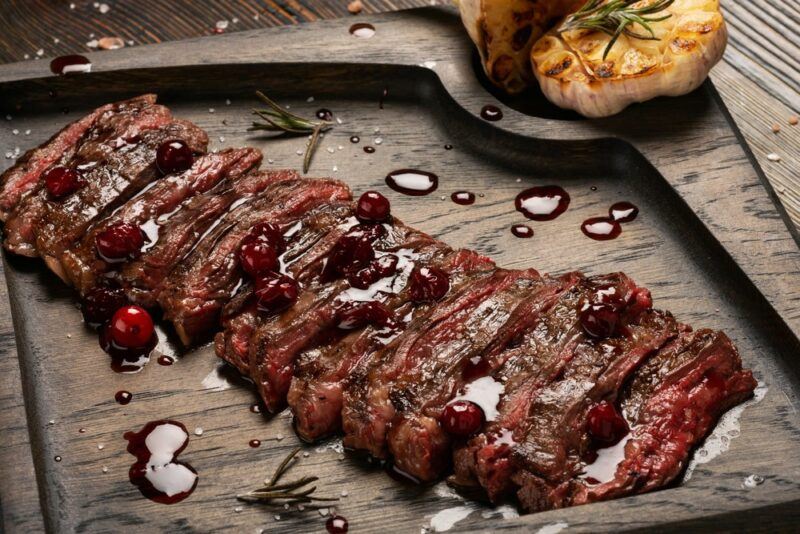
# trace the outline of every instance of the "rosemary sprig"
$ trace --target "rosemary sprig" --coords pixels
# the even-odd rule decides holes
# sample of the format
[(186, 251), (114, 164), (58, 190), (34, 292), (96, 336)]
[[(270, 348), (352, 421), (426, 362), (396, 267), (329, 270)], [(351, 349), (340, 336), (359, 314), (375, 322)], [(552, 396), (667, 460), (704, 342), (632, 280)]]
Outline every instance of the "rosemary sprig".
[[(670, 13), (659, 16), (652, 16), (663, 11), (673, 4), (675, 0), (658, 0), (640, 7), (632, 7), (640, 0), (588, 0), (581, 9), (569, 16), (557, 31), (561, 33), (568, 31), (583, 29), (600, 31), (612, 37), (603, 54), (604, 61), (611, 49), (622, 34), (633, 38), (645, 40), (660, 40), (655, 35), (649, 23), (662, 21), (672, 17)], [(633, 24), (639, 24), (647, 33), (635, 32), (628, 27)]]
[(248, 131), (281, 131), (290, 135), (312, 135), (306, 149), (303, 165), (303, 172), (307, 174), (312, 157), (318, 143), (321, 133), (331, 128), (334, 124), (324, 120), (318, 122), (303, 118), (290, 112), (279, 105), (260, 91), (256, 91), (257, 97), (269, 107), (265, 109), (253, 109), (253, 113), (265, 122), (254, 122)]
[(293, 482), (278, 484), (283, 475), (290, 469), (292, 461), (302, 448), (297, 447), (280, 464), (272, 476), (264, 482), (265, 486), (237, 496), (237, 499), (247, 502), (256, 502), (288, 504), (304, 504), (314, 502), (327, 502), (338, 501), (338, 498), (328, 498), (312, 496), (317, 489), (316, 485), (305, 489), (300, 489), (320, 479), (315, 476), (307, 476)]

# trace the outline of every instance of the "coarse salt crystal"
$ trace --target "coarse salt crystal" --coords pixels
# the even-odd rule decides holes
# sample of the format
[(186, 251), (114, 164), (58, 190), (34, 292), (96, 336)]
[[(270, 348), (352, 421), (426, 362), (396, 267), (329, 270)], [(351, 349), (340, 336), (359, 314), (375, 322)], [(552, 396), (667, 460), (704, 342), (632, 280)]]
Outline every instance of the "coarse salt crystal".
[(204, 431), (203, 430), (201, 427), (197, 427), (194, 431), (194, 434), (197, 436), (202, 436)]
[(313, 96), (309, 96), (306, 101), (309, 103), (314, 102), (315, 98)]
[(775, 162), (778, 162), (782, 160), (781, 156), (775, 153), (771, 153), (767, 155), (768, 160)]
[(103, 445), (105, 444), (98, 444), (97, 446), (98, 450), (103, 450), (105, 446)]
[(228, 27), (229, 23), (227, 20), (221, 20), (216, 22), (215, 26), (217, 29), (224, 30)]

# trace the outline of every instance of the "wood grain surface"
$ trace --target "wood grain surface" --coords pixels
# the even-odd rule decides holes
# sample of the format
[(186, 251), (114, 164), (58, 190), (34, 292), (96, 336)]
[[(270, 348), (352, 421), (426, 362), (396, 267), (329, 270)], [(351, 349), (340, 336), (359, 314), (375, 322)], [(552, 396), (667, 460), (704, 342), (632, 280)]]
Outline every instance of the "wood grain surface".
[[(666, 518), (691, 526), (710, 525), (708, 517), (726, 513), (727, 526), (759, 517), (762, 526), (785, 527), (798, 508), (789, 506), (799, 488), (795, 444), (782, 438), (797, 435), (794, 346), (800, 327), (800, 267), (796, 244), (784, 229), (742, 147), (721, 115), (716, 114), (712, 88), (681, 101), (687, 106), (663, 135), (653, 135), (650, 124), (631, 125), (627, 118), (588, 126), (544, 127), (544, 123), (510, 113), (500, 132), (477, 129), (452, 103), (438, 97), (440, 89), (425, 72), (410, 71), (406, 86), (398, 86), (396, 108), (381, 116), (364, 105), (385, 73), (368, 76), (367, 88), (325, 87), (347, 73), (321, 70), (307, 91), (353, 120), (337, 134), (344, 147), (350, 133), (370, 134), (369, 128), (397, 124), (373, 160), (356, 154), (340, 170), (355, 188), (379, 185), (381, 172), (412, 159), (424, 166), (459, 169), (459, 186), (488, 193), (469, 214), (431, 196), (420, 211), (418, 200), (394, 198), (403, 219), (453, 244), (474, 247), (510, 266), (530, 266), (555, 271), (581, 267), (590, 272), (623, 269), (654, 290), (659, 303), (690, 323), (727, 329), (739, 342), (746, 361), (770, 387), (766, 400), (749, 410), (741, 435), (716, 463), (701, 466), (692, 481), (678, 489), (604, 505), (502, 523), (512, 529), (555, 524), (564, 519), (576, 529), (646, 527), (651, 521), (636, 514), (653, 506)], [(30, 532), (42, 529), (27, 436), (29, 430), (36, 438), (39, 470), (63, 484), (42, 497), (45, 510), (61, 492), (93, 497), (98, 504), (106, 494), (142, 508), (140, 513), (104, 513), (101, 506), (59, 511), (47, 520), (88, 530), (113, 530), (120, 520), (136, 526), (149, 513), (162, 514), (153, 524), (169, 529), (249, 528), (264, 522), (265, 512), (254, 507), (235, 514), (233, 500), (218, 501), (221, 494), (234, 492), (253, 477), (253, 458), (258, 458), (256, 479), (294, 442), (287, 439), (254, 456), (237, 450), (222, 463), (223, 481), (209, 481), (204, 492), (193, 497), (196, 506), (208, 507), (206, 519), (186, 523), (179, 508), (148, 507), (121, 477), (131, 458), (118, 448), (89, 459), (70, 458), (55, 466), (52, 453), (67, 445), (85, 453), (96, 448), (97, 440), (118, 440), (120, 430), (130, 430), (152, 413), (162, 413), (176, 401), (197, 403), (195, 409), (177, 412), (210, 431), (202, 438), (193, 437), (185, 459), (209, 466), (250, 432), (288, 433), (288, 421), (275, 417), (264, 430), (258, 420), (246, 420), (249, 391), (241, 386), (210, 394), (184, 378), (203, 378), (215, 361), (209, 351), (200, 351), (165, 372), (153, 364), (134, 384), (145, 394), (126, 411), (128, 421), (105, 424), (84, 438), (75, 434), (78, 426), (116, 408), (110, 398), (122, 379), (84, 389), (83, 383), (47, 375), (61, 406), (39, 405), (28, 415), (14, 386), (20, 380), (6, 310), (0, 309), (0, 341), (5, 349), (1, 362), (0, 428), (5, 432), (0, 455), (15, 462), (0, 462), (0, 478), (19, 482), (12, 487), (0, 483), (0, 501), (7, 530)], [(522, 174), (527, 182), (559, 176), (573, 181), (577, 209), (559, 225), (541, 228), (543, 244), (622, 194), (647, 206), (643, 219), (607, 248), (590, 245), (576, 233), (557, 245), (518, 250), (506, 230), (512, 219), (504, 208), (520, 186), (515, 179)], [(300, 62), (309, 57), (309, 42), (321, 37), (332, 60), (387, 61), (385, 53), (367, 51), (362, 57), (336, 38), (341, 27), (322, 25), (318, 31), (297, 32), (292, 40), (262, 39), (256, 34), (220, 36), (218, 51), (188, 43), (140, 53), (131, 48), (96, 62), (112, 82), (114, 68), (199, 64), (224, 59), (240, 63), (266, 62), (264, 55), (279, 51), (281, 61)], [(40, 267), (14, 263), (17, 316), (27, 320), (16, 330), (22, 353), (64, 364), (72, 353), (97, 355), (96, 340), (80, 331), (79, 318), (69, 306), (69, 294)], [(750, 54), (744, 46), (740, 53), (751, 61), (745, 78), (729, 63), (715, 70), (715, 81), (736, 117), (736, 98), (751, 123), (738, 122), (757, 153), (797, 149), (798, 130), (785, 125), (777, 137), (759, 107), (777, 113), (766, 91), (778, 90), (786, 117), (798, 101), (789, 79), (756, 74), (756, 67), (781, 68), (775, 56)], [(337, 473), (334, 484), (373, 491), (373, 498), (359, 497), (344, 505), (345, 514), (375, 528), (391, 529), (395, 523), (383, 513), (382, 503), (401, 497), (409, 509), (397, 511), (397, 520), (420, 517), (412, 526), (418, 530), (431, 508), (451, 499), (431, 491), (415, 492), (402, 489), (379, 473), (366, 474), (328, 451), (312, 457), (305, 469)], [(630, 175), (609, 176), (610, 168), (582, 176), (577, 170), (598, 154), (578, 140), (576, 168), (554, 170), (545, 150), (531, 155), (508, 134), (579, 140), (622, 130), (682, 196), (684, 205), (660, 181), (641, 178), (651, 172), (640, 160), (631, 159)], [(218, 96), (170, 101), (177, 113), (228, 139), (226, 146), (254, 142), (241, 134), (251, 85), (264, 83), (263, 73), (252, 72), (227, 89), (220, 81), (207, 88)], [(440, 64), (437, 68), (457, 104), (474, 113), (486, 98), (461, 66), (458, 50), (432, 48), (436, 21), (411, 19), (416, 29), (394, 47), (392, 60), (401, 65), (417, 65), (420, 47)], [(152, 86), (189, 83), (185, 73), (172, 79), (147, 74), (85, 91), (86, 105), (132, 89), (137, 83)], [(289, 11), (266, 11), (283, 22), (344, 13), (341, 2), (318, 3), (318, 11), (291, 1)], [(34, 133), (24, 146), (44, 140), (65, 118), (44, 113), (29, 117)], [(765, 171), (779, 193), (792, 178), (789, 155), (778, 165), (763, 158)], [(297, 166), (294, 144), (284, 142), (262, 144), (278, 165)], [(270, 530), (319, 531), (319, 521), (283, 517), (284, 523), (269, 521)], [(770, 480), (755, 492), (742, 493), (740, 480), (757, 466)], [(75, 369), (79, 376), (108, 375), (103, 363), (92, 357)], [(276, 83), (274, 89), (296, 108), (314, 111), (301, 95), (290, 96), (292, 87)], [(60, 330), (37, 339), (33, 334), (60, 320), (77, 334), (66, 343)], [(338, 159), (324, 151), (315, 162), (314, 174), (331, 173)], [(473, 513), (469, 528), (500, 527), (496, 520)], [(764, 44), (752, 21), (732, 30)], [(208, 115), (209, 106), (221, 108), (223, 91), (234, 99), (224, 115)], [(417, 90), (443, 107), (431, 115), (419, 102)], [(37, 61), (18, 69), (25, 78), (43, 74)], [(437, 148), (456, 139), (463, 148), (446, 154)], [(209, 22), (232, 16), (228, 8), (207, 16)], [(112, 10), (95, 18), (102, 22), (125, 4), (108, 2)], [(369, 7), (410, 7), (409, 3), (364, 3)], [(109, 465), (116, 474), (110, 479), (99, 474), (100, 465)], [(72, 415), (49, 426), (52, 411)], [(48, 369), (26, 369), (28, 382)], [(250, 3), (209, 2), (208, 6), (246, 6)], [(405, 122), (414, 117), (425, 141)], [(759, 20), (759, 14), (743, 8), (740, 16)], [(605, 184), (595, 196), (588, 193), (589, 184)], [(483, 179), (488, 172), (498, 180), (491, 189)], [(18, 13), (36, 1), (11, 5)], [(17, 142), (3, 129), (3, 143)], [(661, 101), (644, 111), (665, 110)], [(36, 101), (36, 85), (24, 94)], [(539, 161), (551, 168), (540, 177)], [(450, 224), (455, 216), (464, 224), (459, 229)], [(790, 1), (770, 4), (793, 9)], [(736, 511), (745, 502), (752, 512)], [(210, 418), (195, 418), (204, 409)], [(165, 33), (148, 34), (154, 41)], [(36, 428), (26, 428), (25, 416)]]

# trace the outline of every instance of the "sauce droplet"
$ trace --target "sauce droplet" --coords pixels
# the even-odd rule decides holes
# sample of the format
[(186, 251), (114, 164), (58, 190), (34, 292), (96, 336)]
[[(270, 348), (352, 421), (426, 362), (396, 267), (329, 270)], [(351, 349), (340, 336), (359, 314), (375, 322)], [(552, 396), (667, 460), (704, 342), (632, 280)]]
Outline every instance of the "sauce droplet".
[(558, 186), (537, 186), (526, 190), (520, 193), (516, 198), (515, 203), (516, 209), (528, 218), (537, 221), (546, 221), (553, 220), (566, 211), (570, 203), (570, 196), (564, 189)]
[(619, 222), (609, 218), (603, 217), (596, 217), (588, 219), (581, 224), (581, 229), (586, 236), (592, 239), (600, 241), (610, 240), (614, 239), (620, 235), (622, 230)]
[(249, 441), (249, 446), (252, 448), (256, 448), (260, 447), (261, 443), (260, 440), (254, 439)]
[(371, 146), (364, 146), (363, 149), (364, 152), (370, 154), (374, 153), (375, 152), (375, 148)]
[(475, 200), (475, 194), (467, 191), (460, 191), (454, 192), (451, 196), (451, 200), (455, 203), (461, 205), (470, 205), (474, 204)]
[(452, 150), (454, 148), (452, 144), (445, 144), (444, 147), (445, 150)]
[(255, 414), (261, 413), (261, 408), (259, 404), (252, 404), (249, 409), (251, 413), (257, 413)]
[(385, 181), (390, 188), (400, 193), (412, 196), (421, 196), (429, 194), (436, 190), (438, 186), (438, 176), (428, 172), (410, 169), (402, 169), (391, 172), (387, 175)]
[(382, 92), (381, 96), (379, 100), (379, 109), (384, 109), (384, 107), (385, 99), (388, 97), (389, 91), (388, 87), (385, 87)]
[(159, 365), (165, 366), (169, 366), (173, 365), (174, 362), (175, 364), (175, 359), (169, 356), (165, 355), (162, 355), (158, 357), (157, 361)]
[(511, 227), (511, 231), (513, 235), (519, 238), (530, 238), (534, 236), (534, 232), (533, 229), (526, 225), (518, 224)]
[(198, 478), (197, 472), (188, 464), (176, 461), (177, 457), (188, 445), (189, 435), (184, 425), (175, 421), (161, 420), (147, 423), (139, 432), (126, 432), (123, 437), (128, 441), (127, 451), (136, 457), (137, 461), (130, 467), (129, 474), (131, 483), (137, 486), (142, 494), (149, 499), (162, 504), (172, 504), (182, 501), (192, 493), (197, 486)]
[(129, 404), (132, 399), (133, 395), (129, 392), (124, 390), (119, 390), (115, 395), (115, 399), (117, 403), (121, 405), (125, 405)]
[(348, 532), (349, 525), (347, 521), (343, 516), (335, 515), (328, 518), (326, 522), (326, 529), (328, 533), (333, 534), (344, 534)]
[(498, 107), (493, 105), (485, 105), (481, 110), (480, 114), (482, 118), (488, 121), (493, 122), (501, 120), (503, 118), (503, 114), (502, 110)]
[(358, 23), (352, 25), (349, 30), (350, 34), (356, 37), (361, 38), (371, 38), (375, 33), (375, 28), (373, 25), (366, 23)]
[(92, 64), (86, 56), (78, 55), (65, 55), (54, 58), (50, 64), (50, 69), (54, 74), (63, 75), (74, 73), (83, 73), (90, 72)]
[(351, 143), (356, 144), (360, 142), (360, 137), (355, 135), (354, 135), (350, 137), (350, 141)]
[(614, 220), (620, 223), (625, 223), (630, 222), (636, 219), (639, 213), (638, 207), (631, 203), (626, 201), (621, 201), (612, 205), (609, 210), (609, 216)]
[(320, 108), (316, 113), (316, 117), (321, 120), (327, 121), (329, 122), (333, 120), (333, 113), (331, 110), (324, 108)]
[(57, 456), (54, 457), (54, 459), (56, 462), (60, 462), (62, 461), (62, 457), (57, 455)]

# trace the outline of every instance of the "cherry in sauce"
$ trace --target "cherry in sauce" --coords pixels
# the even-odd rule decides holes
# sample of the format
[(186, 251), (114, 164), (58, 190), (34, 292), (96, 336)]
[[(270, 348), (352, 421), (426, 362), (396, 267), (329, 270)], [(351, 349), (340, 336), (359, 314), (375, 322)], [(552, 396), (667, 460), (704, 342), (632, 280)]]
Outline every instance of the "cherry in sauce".
[(374, 191), (367, 191), (361, 195), (357, 203), (356, 210), (356, 216), (361, 222), (368, 223), (376, 223), (386, 221), (390, 215), (391, 209), (389, 200), (385, 196), (378, 192)]
[(110, 320), (117, 310), (128, 304), (127, 298), (121, 288), (115, 287), (97, 286), (88, 291), (81, 301), (81, 309), (85, 322), (91, 326), (96, 327)]
[(413, 196), (423, 196), (431, 193), (438, 188), (438, 176), (429, 172), (412, 169), (402, 169), (393, 171), (386, 176), (385, 181), (390, 188), (402, 194)]
[(139, 256), (145, 243), (145, 237), (140, 227), (129, 223), (119, 223), (109, 227), (98, 234), (95, 239), (98, 255), (105, 261), (109, 263), (119, 263)]
[(434, 302), (444, 297), (449, 290), (450, 286), (449, 275), (442, 270), (435, 267), (422, 266), (413, 268), (410, 277), (410, 288), (411, 298), (415, 303), (430, 302)]
[(537, 221), (546, 221), (553, 220), (566, 211), (569, 206), (571, 200), (569, 194), (560, 186), (539, 186), (527, 189), (519, 194), (515, 200), (515, 208), (528, 218)]
[(149, 355), (156, 346), (158, 342), (158, 335), (154, 331), (153, 335), (146, 345), (142, 347), (132, 348), (123, 347), (116, 344), (112, 339), (110, 332), (110, 323), (100, 329), (99, 343), (101, 347), (111, 358), (111, 367), (115, 372), (122, 373), (132, 373), (139, 372), (149, 360)]
[(260, 222), (251, 228), (247, 236), (243, 239), (243, 243), (257, 242), (266, 244), (275, 249), (276, 253), (280, 254), (285, 251), (286, 246), (285, 239), (279, 227), (273, 223), (265, 222)]
[(239, 259), (241, 267), (246, 273), (252, 277), (256, 277), (269, 271), (273, 271), (277, 270), (279, 265), (278, 256), (274, 248), (265, 243), (256, 241), (242, 243), (239, 253)]
[(65, 55), (54, 58), (50, 63), (50, 69), (54, 74), (63, 75), (75, 73), (83, 73), (90, 72), (92, 64), (86, 56), (78, 55)]
[(328, 518), (326, 522), (326, 529), (329, 534), (347, 534), (349, 526), (347, 521), (343, 516), (335, 515)]
[(587, 415), (587, 429), (594, 442), (604, 447), (610, 446), (619, 442), (629, 431), (628, 424), (613, 404), (605, 401), (602, 401), (591, 408)]
[(197, 472), (188, 464), (177, 461), (177, 457), (186, 447), (189, 441), (189, 435), (184, 425), (177, 421), (161, 420), (147, 423), (139, 432), (126, 432), (123, 437), (128, 441), (127, 451), (136, 457), (136, 461), (129, 470), (130, 482), (135, 485), (143, 495), (149, 499), (162, 504), (174, 504), (187, 498), (196, 488), (198, 480)]
[(451, 200), (455, 203), (461, 205), (470, 205), (474, 204), (476, 197), (474, 193), (467, 191), (459, 191), (451, 194)]
[(347, 270), (346, 277), (351, 286), (360, 289), (366, 289), (379, 280), (386, 277), (393, 276), (396, 272), (399, 261), (398, 257), (392, 254), (388, 254), (372, 261), (365, 267), (357, 270), (353, 269)]
[(609, 216), (611, 219), (620, 223), (625, 223), (630, 222), (636, 219), (639, 213), (639, 208), (630, 202), (624, 201), (613, 204), (609, 209)]
[(322, 279), (329, 281), (367, 267), (375, 258), (374, 241), (386, 235), (386, 229), (383, 225), (373, 224), (359, 224), (349, 230), (337, 240), (327, 260), (322, 273)]
[(111, 342), (117, 346), (127, 349), (139, 349), (147, 346), (155, 334), (154, 325), (153, 321), (149, 313), (139, 306), (131, 305), (122, 307), (115, 312), (108, 326)]
[(52, 199), (60, 199), (69, 195), (81, 188), (84, 184), (76, 170), (60, 166), (48, 170), (44, 176), (45, 186), (49, 196)]
[(446, 405), (440, 417), (440, 422), (444, 430), (450, 435), (463, 438), (468, 437), (481, 429), (485, 421), (485, 416), (483, 410), (476, 404), (470, 401), (459, 400), (450, 403)]
[(158, 148), (156, 154), (156, 164), (158, 169), (163, 175), (185, 171), (191, 167), (194, 161), (193, 153), (190, 148), (183, 140), (177, 139), (163, 142)]
[(522, 224), (518, 224), (511, 227), (511, 232), (515, 237), (522, 238), (532, 238), (534, 235), (534, 230), (528, 226)]
[(267, 314), (274, 314), (284, 310), (292, 305), (297, 299), (299, 291), (299, 287), (296, 281), (289, 276), (277, 273), (267, 273), (256, 279), (255, 288), (255, 296), (258, 310)]
[(600, 217), (594, 217), (586, 220), (582, 223), (581, 228), (582, 232), (588, 237), (594, 240), (601, 241), (613, 240), (621, 234), (622, 230), (620, 223), (612, 218)]
[(492, 122), (500, 121), (503, 117), (503, 111), (498, 107), (494, 105), (485, 105), (481, 110), (480, 115), (483, 119)]
[(348, 330), (359, 329), (369, 325), (382, 328), (394, 326), (393, 313), (382, 303), (375, 301), (350, 301), (340, 305), (337, 311), (337, 327), (342, 330)]
[(133, 397), (133, 396), (130, 392), (123, 390), (119, 390), (115, 395), (115, 401), (121, 405), (125, 405), (129, 404)]

